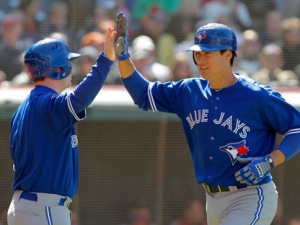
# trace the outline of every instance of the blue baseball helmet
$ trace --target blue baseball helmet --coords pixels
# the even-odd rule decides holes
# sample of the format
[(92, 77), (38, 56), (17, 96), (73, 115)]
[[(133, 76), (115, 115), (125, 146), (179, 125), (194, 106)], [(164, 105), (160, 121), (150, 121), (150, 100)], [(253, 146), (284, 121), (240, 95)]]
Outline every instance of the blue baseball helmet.
[[(70, 61), (77, 58), (81, 56), (81, 54), (75, 53), (70, 52), (67, 45), (63, 40), (54, 38), (47, 38), (37, 42), (30, 47), (26, 52), (24, 58), (24, 62), (31, 79), (34, 80), (38, 78), (47, 77), (57, 80), (63, 79), (70, 75), (72, 68)], [(57, 68), (63, 68), (59, 73), (57, 70)]]
[(196, 32), (194, 38), (194, 45), (190, 47), (187, 51), (194, 51), (211, 52), (223, 50), (233, 50), (235, 55), (237, 48), (237, 41), (236, 36), (232, 29), (229, 27), (223, 24), (215, 23), (209, 23), (205, 25), (200, 27)]

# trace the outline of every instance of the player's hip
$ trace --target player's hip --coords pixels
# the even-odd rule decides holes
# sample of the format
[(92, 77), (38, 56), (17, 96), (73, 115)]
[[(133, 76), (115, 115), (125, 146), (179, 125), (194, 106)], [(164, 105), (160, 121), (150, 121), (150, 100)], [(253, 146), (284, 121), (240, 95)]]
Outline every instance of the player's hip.
[[(207, 213), (209, 224), (235, 225), (236, 224), (270, 224), (274, 217), (277, 209), (278, 199), (278, 193), (275, 185), (272, 181), (265, 184), (253, 186), (249, 186), (245, 188), (234, 191), (224, 192), (213, 194), (206, 192), (207, 208)], [(234, 222), (238, 220), (238, 223)]]
[(15, 191), (8, 212), (8, 225), (26, 225), (37, 224), (41, 225), (58, 224), (64, 224), (69, 225), (71, 213), (68, 207), (72, 199), (67, 200), (66, 198), (63, 202), (63, 196), (43, 193), (31, 193), (20, 191)]

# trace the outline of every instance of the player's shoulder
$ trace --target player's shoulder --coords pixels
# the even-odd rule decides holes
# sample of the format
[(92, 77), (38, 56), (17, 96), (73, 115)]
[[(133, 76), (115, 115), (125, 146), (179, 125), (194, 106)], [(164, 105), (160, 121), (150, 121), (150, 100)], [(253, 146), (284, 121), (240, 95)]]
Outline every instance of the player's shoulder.
[(238, 82), (243, 86), (241, 87), (245, 87), (245, 90), (247, 90), (253, 94), (256, 95), (263, 97), (264, 96), (275, 96), (281, 98), (282, 98), (281, 94), (274, 89), (268, 85), (265, 85), (260, 83), (249, 77), (243, 75), (239, 75), (239, 80)]
[(41, 86), (36, 86), (31, 92), (29, 98), (33, 101), (44, 106), (53, 104), (55, 102), (60, 103), (58, 102), (63, 102), (67, 93), (69, 92), (65, 91), (60, 94), (55, 91), (49, 87), (44, 86), (40, 85)]
[(176, 82), (175, 81), (175, 85), (177, 85), (183, 87), (187, 87), (196, 86), (207, 87), (209, 84), (210, 83), (206, 80), (202, 78), (196, 77), (194, 78), (188, 78), (180, 80)]

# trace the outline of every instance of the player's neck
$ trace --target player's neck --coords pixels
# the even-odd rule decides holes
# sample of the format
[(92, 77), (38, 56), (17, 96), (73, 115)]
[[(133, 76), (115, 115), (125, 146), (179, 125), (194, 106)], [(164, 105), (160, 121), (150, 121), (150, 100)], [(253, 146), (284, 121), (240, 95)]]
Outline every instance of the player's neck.
[(59, 94), (63, 92), (66, 88), (60, 80), (56, 80), (49, 78), (46, 77), (44, 80), (36, 82), (36, 83), (34, 84), (39, 85), (45, 86), (52, 89), (58, 93), (59, 93)]
[(238, 78), (235, 74), (234, 75), (233, 73), (226, 77), (223, 77), (223, 79), (219, 79), (214, 81), (210, 81), (210, 85), (212, 89), (216, 90), (220, 90), (224, 88), (226, 88), (232, 86), (237, 82)]

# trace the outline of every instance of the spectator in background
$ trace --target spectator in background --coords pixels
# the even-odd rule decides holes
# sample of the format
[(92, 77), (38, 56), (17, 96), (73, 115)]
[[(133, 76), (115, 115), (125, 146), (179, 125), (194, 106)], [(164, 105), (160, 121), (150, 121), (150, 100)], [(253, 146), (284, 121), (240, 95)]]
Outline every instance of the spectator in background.
[(189, 62), (190, 62), (188, 55), (183, 52), (179, 52), (175, 54), (175, 61), (173, 67), (170, 69), (172, 69), (173, 79), (171, 80), (178, 81), (180, 81), (178, 80), (194, 77), (196, 77), (193, 73), (192, 69)]
[(102, 33), (104, 34), (106, 31), (108, 26), (110, 26), (116, 28), (116, 25), (115, 20), (109, 19), (105, 19), (107, 20), (104, 20), (100, 22), (98, 27), (101, 34)]
[(10, 83), (11, 86), (20, 86), (32, 84), (29, 76), (26, 70), (26, 68), (23, 62), (24, 62), (24, 56), (25, 52), (24, 52), (20, 54), (19, 59), (19, 60), (23, 65), (22, 71), (14, 77)]
[(242, 1), (236, 0), (214, 0), (216, 1), (211, 1), (203, 5), (204, 6), (200, 8), (200, 14), (202, 17), (202, 19), (213, 22), (216, 22), (220, 16), (231, 16), (233, 21), (233, 22), (236, 26), (234, 27), (230, 26), (236, 31), (242, 32), (243, 31), (247, 29), (250, 29), (252, 25), (252, 20), (248, 9), (246, 3), (245, 5)]
[[(87, 33), (81, 38), (80, 43), (80, 47), (92, 46), (92, 47), (97, 49), (99, 55), (99, 52), (103, 51), (104, 45), (105, 36), (103, 33), (95, 31), (92, 31)], [(117, 62), (114, 62), (105, 81), (105, 84), (121, 84), (120, 75), (118, 66)], [(79, 77), (86, 76), (86, 74), (82, 74), (80, 75), (75, 75), (76, 79)], [(79, 72), (79, 74), (81, 70), (80, 69), (76, 71), (76, 74)], [(94, 52), (90, 53), (93, 54), (93, 53)], [(108, 26), (103, 26), (106, 27)]]
[(232, 28), (236, 35), (237, 41), (237, 46), (238, 46), (242, 43), (243, 37), (242, 32), (243, 32), (239, 27), (234, 18), (233, 15), (229, 14), (223, 14), (218, 16), (215, 22), (223, 24), (228, 26)]
[(69, 43), (68, 44), (72, 43), (72, 39), (68, 28), (68, 6), (65, 2), (61, 1), (55, 1), (51, 6), (48, 12), (47, 27), (45, 31), (46, 36), (48, 36), (52, 33), (57, 32), (64, 34), (67, 38)]
[(155, 0), (157, 1), (149, 0), (129, 0), (135, 3), (131, 4), (133, 5), (131, 9), (131, 14), (133, 22), (137, 22), (141, 21), (148, 16), (153, 13), (153, 11), (159, 10), (164, 12), (166, 14), (170, 15), (175, 13), (179, 10), (181, 6), (183, 1), (181, 0), (171, 0), (173, 1), (167, 0)]
[(242, 33), (242, 42), (238, 48), (238, 53), (239, 57), (235, 65), (240, 72), (238, 72), (247, 76), (252, 76), (253, 73), (258, 71), (261, 67), (258, 57), (259, 54), (261, 50), (261, 45), (260, 38), (257, 32), (253, 30), (247, 30)]
[(103, 47), (104, 47), (104, 43), (105, 35), (100, 32), (94, 31), (92, 31), (87, 33), (81, 38), (80, 45), (81, 47), (88, 46), (94, 46), (99, 52), (102, 51)]
[(114, 0), (106, 1), (108, 0), (98, 0), (97, 2), (96, 0), (95, 6), (94, 6), (89, 28), (87, 28), (87, 32), (93, 31), (100, 32), (99, 28), (99, 24), (104, 21), (106, 20), (110, 20), (114, 18), (116, 13), (115, 11), (116, 5), (116, 1)]
[(7, 14), (2, 23), (2, 29), (0, 47), (0, 69), (5, 72), (7, 81), (11, 81), (15, 76), (21, 72), (23, 67), (23, 63), (19, 59), (20, 54), (24, 52), (27, 48), (27, 47), (21, 38), (23, 29), (22, 21), (18, 20), (21, 19), (12, 14)]
[[(284, 1), (284, 5), (286, 8), (284, 12), (286, 13), (284, 14), (286, 18), (291, 17), (299, 17), (300, 13), (300, 1), (298, 0), (281, 0), (279, 1)], [(280, 0), (276, 0), (278, 1)]]
[(91, 70), (92, 66), (94, 65), (99, 53), (98, 49), (93, 46), (88, 46), (88, 45), (79, 49), (78, 53), (82, 54), (82, 56), (77, 60), (75, 65), (74, 66), (75, 69), (72, 75), (72, 84), (79, 84), (86, 76)]
[(283, 15), (285, 15), (286, 0), (247, 0), (243, 1), (246, 5), (250, 13), (252, 20), (252, 29), (259, 31), (263, 29), (264, 29), (264, 22), (266, 15), (270, 11), (277, 10)]
[(281, 24), (283, 20), (283, 16), (281, 12), (279, 10), (273, 9), (272, 10), (268, 10), (265, 15), (262, 22), (263, 24), (262, 28), (258, 31), (261, 41), (262, 45), (267, 45), (267, 44), (276, 42), (277, 43), (280, 41), (281, 37), (281, 31), (280, 24)]
[(199, 15), (200, 9), (200, 8), (205, 1), (206, 0), (185, 0), (183, 5), (183, 1), (181, 4), (178, 12), (176, 13), (188, 14), (193, 17), (201, 17), (200, 13)]
[(156, 46), (157, 49), (156, 54), (158, 62), (163, 64), (169, 67), (173, 67), (175, 62), (175, 53), (184, 51), (193, 43), (194, 39), (194, 32), (193, 27), (196, 20), (188, 14), (179, 13), (172, 15), (165, 30), (158, 38)]
[(47, 36), (50, 38), (55, 38), (63, 40), (65, 43), (69, 44), (69, 40), (67, 36), (66, 37), (65, 33), (58, 32), (54, 32), (52, 33), (51, 33)]
[(285, 63), (283, 67), (284, 70), (295, 70), (296, 66), (300, 63), (299, 55), (300, 49), (300, 18), (294, 17), (289, 17), (291, 18), (287, 18), (282, 21), (281, 26), (282, 31), (281, 32), (282, 36), (281, 40), (281, 44), (283, 56)]
[(169, 19), (169, 15), (158, 7), (154, 7), (149, 10), (149, 11), (142, 19), (140, 22), (138, 29), (134, 30), (133, 36), (132, 40), (137, 37), (143, 35), (150, 37), (155, 44), (156, 45), (159, 38), (162, 33), (165, 32)]
[(35, 42), (43, 38), (44, 34), (42, 31), (42, 28), (45, 22), (49, 21), (45, 21), (46, 15), (46, 13), (41, 10), (40, 1), (38, 0), (20, 0), (20, 3), (19, 8), (24, 14), (23, 25), (24, 29), (23, 30), (23, 38), (28, 40), (30, 43), (27, 45), (29, 46)]
[(262, 69), (252, 75), (253, 79), (263, 84), (272, 86), (273, 87), (286, 86), (290, 87), (291, 86), (299, 86), (299, 81), (295, 73), (291, 70), (283, 70), (284, 64), (284, 60), (282, 54), (282, 50), (280, 46), (275, 44), (269, 44), (264, 46), (261, 53), (259, 57), (262, 67)]
[(17, 9), (20, 3), (19, 1), (13, 0), (5, 0), (0, 1), (0, 21), (2, 21), (7, 13), (11, 12)]
[(165, 82), (171, 80), (173, 76), (170, 68), (164, 65), (157, 62), (155, 56), (156, 52), (156, 48), (155, 44), (151, 38), (145, 35), (143, 35), (136, 37), (132, 42), (132, 48), (128, 51), (132, 52), (132, 56), (131, 58), (133, 62), (134, 62), (137, 69), (138, 70), (143, 73), (144, 77), (150, 81), (156, 81)]
[(180, 217), (173, 221), (172, 221), (170, 225), (207, 225), (207, 222), (205, 212), (205, 208), (201, 201), (197, 200), (191, 200), (193, 201), (189, 201), (181, 203), (180, 207), (182, 208), (181, 212), (179, 216)]
[[(115, 0), (116, 2), (116, 10), (114, 11), (119, 12), (123, 12), (126, 16), (127, 14), (127, 21), (130, 22), (131, 22), (131, 6), (133, 6), (135, 2), (135, 0)], [(114, 18), (113, 16), (112, 18)]]

